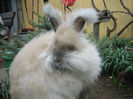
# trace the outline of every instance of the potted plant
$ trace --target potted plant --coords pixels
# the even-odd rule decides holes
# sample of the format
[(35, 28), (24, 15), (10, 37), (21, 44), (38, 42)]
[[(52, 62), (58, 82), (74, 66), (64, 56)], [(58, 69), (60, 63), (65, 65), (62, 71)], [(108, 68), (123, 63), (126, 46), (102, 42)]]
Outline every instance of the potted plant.
[(6, 64), (6, 68), (9, 68), (11, 63), (12, 62), (15, 55), (15, 52), (11, 51), (5, 51), (4, 53), (3, 51), (2, 59), (4, 59)]

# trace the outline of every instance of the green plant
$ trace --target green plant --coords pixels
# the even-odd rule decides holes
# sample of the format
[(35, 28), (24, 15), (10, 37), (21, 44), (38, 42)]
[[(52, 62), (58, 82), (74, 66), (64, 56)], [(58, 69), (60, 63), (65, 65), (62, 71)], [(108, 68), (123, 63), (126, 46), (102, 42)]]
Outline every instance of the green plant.
[(3, 39), (0, 39), (0, 45), (1, 43), (0, 50), (8, 51), (12, 51), (16, 53), (20, 50), (18, 49), (21, 48), (24, 46), (25, 42), (22, 41), (17, 38), (13, 38), (9, 41), (7, 41)]
[(5, 30), (5, 26), (4, 25), (0, 23), (0, 31), (1, 29)]
[(105, 37), (101, 40), (100, 40), (96, 43), (99, 50), (101, 54), (103, 54), (105, 49), (108, 48), (112, 41), (110, 38), (106, 37)]
[(118, 79), (120, 78), (118, 78), (113, 74), (112, 73), (112, 78), (114, 83), (118, 86), (119, 90), (121, 87), (121, 86), (128, 87), (121, 82), (124, 82), (124, 78)]
[(25, 43), (22, 41), (21, 41), (17, 38), (11, 38), (13, 39), (9, 39), (11, 40), (9, 41), (2, 39), (0, 39), (0, 45), (1, 43), (0, 50), (0, 55), (6, 62), (6, 66), (7, 68), (11, 66), (10, 65), (13, 59), (21, 48), (23, 47)]
[(130, 67), (131, 68), (132, 67), (133, 69), (132, 63), (133, 65), (133, 61), (132, 58), (125, 49), (120, 48), (119, 50), (119, 48), (115, 49), (114, 49), (111, 47), (109, 48), (104, 51), (103, 58), (103, 65), (104, 63), (103, 67), (103, 71), (107, 73), (108, 74), (113, 74), (111, 73), (116, 74), (118, 74), (122, 71), (128, 70), (130, 69), (126, 69)]
[(9, 91), (10, 86), (9, 81), (9, 79), (4, 79), (6, 80), (0, 80), (0, 99), (11, 99), (11, 97)]
[(0, 50), (0, 58), (1, 56), (3, 60), (4, 59), (5, 60), (6, 68), (9, 68), (11, 63), (12, 63), (13, 60), (16, 55), (20, 49), (21, 48), (24, 46), (24, 43), (17, 38), (14, 38), (9, 41), (3, 40), (5, 39), (0, 39), (0, 45), (1, 43)]
[(133, 39), (129, 41), (127, 46), (131, 48), (133, 48)]
[[(87, 39), (91, 42), (96, 43), (96, 40), (94, 36), (94, 33), (89, 33), (87, 37)], [(84, 29), (84, 33), (87, 33), (86, 29), (85, 31)]]
[(38, 28), (39, 29), (43, 29), (48, 30), (52, 29), (51, 23), (49, 21), (47, 16), (41, 16), (38, 12), (34, 11), (33, 10), (33, 14), (37, 15), (38, 17), (38, 23), (34, 22), (36, 21), (30, 20), (30, 24)]
[(112, 44), (113, 48), (125, 48), (125, 47), (128, 43), (129, 39), (121, 38), (113, 37), (112, 41), (113, 39)]
[(4, 37), (2, 36), (5, 36), (6, 32), (6, 28), (1, 22), (0, 24), (0, 39)]
[(28, 34), (28, 38), (27, 42), (34, 38), (36, 36), (42, 34), (40, 33), (44, 33), (48, 31), (46, 30), (40, 30), (36, 31), (30, 32)]
[[(113, 78), (114, 83), (120, 87), (121, 85), (122, 87), (123, 78), (118, 78), (119, 74), (122, 72), (127, 72), (128, 76), (129, 74), (128, 75), (129, 71), (132, 75), (133, 71), (133, 52), (131, 51), (127, 51), (125, 48), (125, 47), (128, 43), (131, 40), (129, 39), (119, 38), (113, 37), (111, 38), (105, 38), (101, 40), (97, 43), (97, 45), (100, 50), (103, 61), (103, 63), (102, 67), (103, 73), (108, 74), (106, 75), (111, 75)], [(131, 78), (132, 78), (132, 76), (128, 77)]]
[(98, 47), (101, 53), (104, 52), (104, 49), (109, 48), (110, 44), (114, 49), (121, 48), (126, 48), (124, 47), (128, 44), (129, 40), (130, 39), (120, 38), (115, 37), (107, 38), (109, 37), (104, 37), (103, 39), (98, 41), (97, 43), (97, 47)]

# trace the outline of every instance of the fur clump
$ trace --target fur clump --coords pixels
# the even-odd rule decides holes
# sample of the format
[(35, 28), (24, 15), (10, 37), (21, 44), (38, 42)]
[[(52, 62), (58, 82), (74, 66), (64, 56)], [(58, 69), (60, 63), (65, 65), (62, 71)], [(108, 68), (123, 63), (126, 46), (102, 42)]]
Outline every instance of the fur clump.
[[(49, 4), (47, 4), (44, 8), (44, 12), (48, 16), (55, 31), (56, 32), (52, 31), (45, 34), (42, 33), (39, 37), (36, 37), (27, 44), (24, 47), (17, 55), (14, 60), (11, 66), (10, 71), (10, 75), (11, 87), (10, 91), (12, 96), (12, 99), (77, 99), (79, 96), (82, 90), (88, 86), (89, 86), (95, 82), (99, 75), (101, 70), (100, 66), (101, 64), (101, 59), (97, 50), (96, 46), (88, 41), (85, 36), (81, 31), (86, 21), (90, 23), (93, 22), (91, 23), (97, 22), (98, 16), (97, 12), (93, 9), (81, 9), (82, 13), (78, 12), (79, 11), (73, 12), (71, 14), (71, 20), (69, 19), (65, 21), (64, 22), (60, 12)], [(75, 13), (77, 14), (72, 14)]]

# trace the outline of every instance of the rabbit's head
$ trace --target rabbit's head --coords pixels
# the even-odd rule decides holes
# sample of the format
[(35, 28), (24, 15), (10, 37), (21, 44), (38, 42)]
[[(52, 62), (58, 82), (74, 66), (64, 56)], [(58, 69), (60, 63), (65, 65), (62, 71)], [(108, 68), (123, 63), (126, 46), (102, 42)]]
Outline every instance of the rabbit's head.
[[(72, 71), (78, 71), (87, 72), (89, 66), (94, 69), (98, 67), (100, 64), (100, 58), (95, 46), (94, 44), (89, 43), (85, 36), (81, 31), (85, 23), (86, 22), (90, 23), (94, 23), (97, 22), (98, 17), (98, 13), (93, 9), (79, 9), (74, 11), (68, 15), (66, 16), (66, 20), (63, 20), (62, 16), (60, 11), (54, 8), (53, 7), (51, 4), (46, 4), (48, 5), (44, 6), (44, 13), (48, 16), (51, 23), (54, 29), (55, 33), (55, 34), (54, 38), (52, 42), (49, 46), (47, 58), (46, 57), (45, 64), (46, 68), (50, 70)], [(96, 66), (93, 66), (94, 65)]]

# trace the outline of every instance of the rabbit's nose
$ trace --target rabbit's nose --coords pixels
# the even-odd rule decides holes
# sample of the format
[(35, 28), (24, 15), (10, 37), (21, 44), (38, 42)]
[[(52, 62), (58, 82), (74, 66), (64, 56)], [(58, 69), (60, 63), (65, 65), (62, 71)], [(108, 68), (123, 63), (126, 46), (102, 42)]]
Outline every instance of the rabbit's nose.
[(56, 59), (55, 60), (56, 63), (60, 63), (62, 61), (58, 58)]

